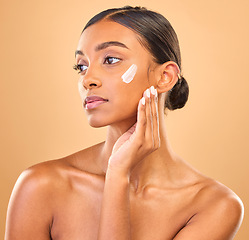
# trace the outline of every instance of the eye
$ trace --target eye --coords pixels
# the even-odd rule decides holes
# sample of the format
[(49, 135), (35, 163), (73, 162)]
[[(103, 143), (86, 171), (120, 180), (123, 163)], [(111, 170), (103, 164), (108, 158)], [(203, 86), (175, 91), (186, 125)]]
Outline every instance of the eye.
[(114, 57), (106, 57), (104, 61), (104, 64), (114, 64), (120, 61), (121, 59)]
[(74, 70), (78, 71), (78, 73), (81, 73), (87, 70), (88, 66), (80, 64), (75, 64), (73, 67)]

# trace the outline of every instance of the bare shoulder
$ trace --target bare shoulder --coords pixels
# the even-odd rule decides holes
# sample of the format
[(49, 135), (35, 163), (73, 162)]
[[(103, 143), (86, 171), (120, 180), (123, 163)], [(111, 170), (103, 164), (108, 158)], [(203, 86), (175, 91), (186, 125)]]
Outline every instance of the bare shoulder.
[[(22, 172), (17, 181), (11, 195), (8, 208), (6, 223), (6, 239), (14, 239), (17, 235), (19, 239), (50, 239), (49, 234), (53, 221), (55, 215), (58, 211), (58, 206), (60, 206), (75, 189), (75, 185), (84, 184), (93, 187), (92, 180), (96, 178), (96, 174), (90, 171), (95, 168), (91, 164), (91, 160), (93, 156), (91, 153), (94, 148), (90, 148), (60, 159), (43, 162), (35, 165)], [(59, 210), (62, 211), (61, 207)]]
[(38, 239), (34, 236), (39, 236), (40, 239), (49, 239), (48, 233), (52, 223), (54, 202), (52, 201), (54, 192), (51, 184), (56, 177), (55, 171), (51, 167), (52, 163), (45, 163), (43, 164), (39, 164), (24, 171), (19, 177), (12, 192), (8, 207), (6, 222), (6, 228), (5, 239), (21, 239)]
[(190, 179), (186, 186), (192, 186), (195, 191), (193, 202), (197, 208), (197, 213), (204, 212), (216, 209), (217, 214), (223, 212), (223, 216), (229, 214), (235, 221), (239, 219), (243, 216), (243, 204), (241, 200), (233, 191), (223, 184), (215, 180), (204, 175), (195, 169), (188, 165), (186, 166), (188, 167), (183, 169), (187, 172), (186, 175), (183, 175), (185, 179)]
[(58, 160), (53, 160), (40, 163), (30, 167), (22, 172), (18, 179), (15, 187), (20, 188), (18, 187), (30, 189), (28, 190), (33, 191), (35, 190), (38, 191), (46, 190), (46, 192), (49, 192), (50, 188), (54, 188), (55, 185), (58, 185), (59, 181), (58, 180), (63, 177), (62, 171), (65, 167), (63, 163), (62, 159)]
[(243, 204), (240, 198), (230, 189), (226, 186), (217, 181), (214, 180), (209, 178), (206, 178), (203, 182), (202, 186), (196, 196), (196, 201), (198, 201), (203, 211), (210, 209), (216, 209), (220, 214), (222, 213), (226, 215), (227, 214), (232, 218), (235, 220), (239, 220), (243, 214)]
[(17, 181), (15, 188), (27, 188), (31, 192), (36, 193), (40, 191), (43, 192), (43, 196), (47, 195), (51, 196), (55, 189), (66, 188), (68, 183), (70, 186), (70, 177), (79, 173), (83, 175), (86, 174), (92, 174), (94, 175), (97, 170), (95, 165), (93, 159), (97, 157), (93, 154), (95, 151), (95, 155), (98, 152), (99, 144), (90, 147), (65, 157), (59, 159), (42, 162), (30, 167), (22, 172)]
[(10, 213), (13, 209), (16, 214), (20, 206), (27, 212), (32, 211), (33, 213), (36, 212), (38, 213), (42, 207), (46, 205), (48, 212), (52, 213), (52, 210), (54, 203), (50, 200), (54, 198), (55, 190), (62, 188), (66, 181), (61, 181), (64, 177), (62, 173), (63, 165), (62, 161), (58, 160), (49, 161), (40, 163), (30, 167), (22, 172), (18, 178), (12, 192), (9, 204), (9, 211)]
[(174, 239), (178, 240), (183, 239), (190, 240), (196, 239), (200, 239), (196, 236), (202, 236), (202, 240), (206, 239), (229, 240), (233, 239), (241, 224), (243, 217), (244, 213), (244, 209), (243, 204), (239, 197), (230, 189), (224, 185), (216, 181), (209, 178), (204, 177), (201, 182), (200, 187), (194, 199), (193, 203), (196, 207), (194, 214), (185, 226), (177, 235)]

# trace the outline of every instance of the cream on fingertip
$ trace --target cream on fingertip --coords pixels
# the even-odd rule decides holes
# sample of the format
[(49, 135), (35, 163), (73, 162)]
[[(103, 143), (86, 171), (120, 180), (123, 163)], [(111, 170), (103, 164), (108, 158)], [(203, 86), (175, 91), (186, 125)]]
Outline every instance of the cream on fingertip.
[(155, 95), (156, 95), (156, 91), (153, 85), (152, 87), (151, 85), (150, 89), (152, 94)]
[(155, 90), (155, 95), (156, 99), (158, 97), (158, 93), (156, 88)]
[(142, 105), (145, 105), (145, 98), (143, 96), (141, 100)]
[(146, 92), (145, 92), (147, 97), (150, 98), (150, 89), (147, 89)]
[(157, 91), (158, 90), (154, 88), (153, 92), (154, 90), (154, 96), (157, 97), (158, 96)]

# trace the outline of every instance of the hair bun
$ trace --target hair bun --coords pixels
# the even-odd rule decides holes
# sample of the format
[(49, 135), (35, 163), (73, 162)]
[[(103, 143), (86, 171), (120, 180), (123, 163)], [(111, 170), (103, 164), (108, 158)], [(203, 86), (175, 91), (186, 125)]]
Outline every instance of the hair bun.
[(184, 107), (188, 99), (189, 93), (189, 87), (187, 82), (184, 77), (181, 76), (181, 77), (172, 89), (168, 93), (167, 99), (166, 99), (165, 103), (165, 107), (169, 109), (170, 110), (180, 109), (180, 108)]

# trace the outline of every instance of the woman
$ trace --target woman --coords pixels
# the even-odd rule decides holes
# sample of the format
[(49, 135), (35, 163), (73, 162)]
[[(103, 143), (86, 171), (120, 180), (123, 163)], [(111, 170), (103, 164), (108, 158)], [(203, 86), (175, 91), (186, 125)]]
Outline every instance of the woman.
[(188, 85), (181, 73), (181, 58), (177, 37), (169, 22), (160, 14), (141, 8), (126, 7), (106, 10), (92, 18), (83, 29), (76, 52), (76, 63), (74, 67), (80, 74), (79, 89), (89, 124), (94, 127), (108, 126), (106, 141), (61, 159), (42, 163), (32, 167), (21, 174), (12, 193), (9, 205), (5, 240), (23, 239), (42, 240), (55, 239), (108, 240), (112, 239), (125, 240), (133, 239), (152, 240), (162, 239), (187, 240), (228, 240), (233, 238), (241, 223), (243, 215), (243, 206), (239, 198), (228, 188), (193, 169), (171, 149), (164, 124), (165, 109), (173, 110), (184, 106), (188, 97)]

